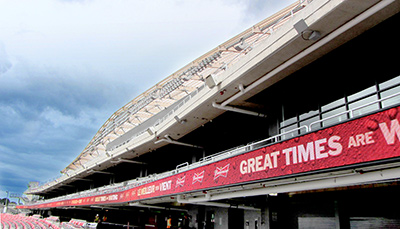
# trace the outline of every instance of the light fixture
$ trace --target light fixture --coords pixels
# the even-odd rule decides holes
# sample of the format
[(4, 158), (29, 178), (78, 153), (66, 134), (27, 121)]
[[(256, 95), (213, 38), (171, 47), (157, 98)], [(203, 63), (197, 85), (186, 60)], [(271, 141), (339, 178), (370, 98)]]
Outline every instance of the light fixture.
[(149, 127), (147, 130), (148, 134), (150, 135), (154, 135), (155, 131), (154, 127)]
[(174, 116), (175, 120), (179, 123), (182, 124), (184, 124), (188, 121), (185, 119), (181, 119), (177, 116)]
[(306, 30), (301, 33), (301, 37), (305, 40), (309, 40), (314, 41), (318, 40), (321, 36), (321, 35), (319, 31), (310, 30)]
[(317, 40), (321, 37), (321, 33), (318, 31), (309, 29), (309, 28), (303, 18), (293, 25), (295, 29), (301, 37), (305, 40), (309, 40), (313, 41)]
[(212, 74), (208, 75), (206, 78), (205, 76), (205, 81), (206, 85), (210, 88), (212, 88), (220, 84), (221, 83), (214, 74)]
[(245, 42), (244, 38), (241, 38), (238, 45), (234, 46), (235, 50), (237, 51), (241, 51), (245, 49), (247, 49), (245, 48), (249, 45)]
[(306, 30), (308, 29), (308, 25), (305, 23), (304, 19), (300, 19), (298, 22), (293, 25), (293, 26), (298, 33), (300, 34)]

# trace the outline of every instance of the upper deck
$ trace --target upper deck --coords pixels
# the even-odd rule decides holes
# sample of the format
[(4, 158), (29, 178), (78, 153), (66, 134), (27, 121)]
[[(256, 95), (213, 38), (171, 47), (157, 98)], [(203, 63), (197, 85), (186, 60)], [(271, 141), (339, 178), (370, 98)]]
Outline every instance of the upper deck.
[[(185, 79), (178, 77), (163, 86), (150, 90), (146, 98), (135, 104), (142, 104), (143, 114), (153, 113), (145, 121), (128, 109), (133, 108), (139, 109), (138, 105), (128, 105), (112, 117), (112, 121), (108, 121), (94, 138), (104, 140), (93, 140), (81, 155), (68, 168), (63, 176), (29, 192), (34, 193), (46, 193), (78, 180), (83, 179), (96, 173), (107, 173), (107, 169), (117, 164), (126, 162), (139, 164), (143, 163), (138, 157), (173, 143), (188, 144), (176, 141), (216, 118), (227, 110), (232, 110), (256, 116), (263, 116), (263, 112), (247, 100), (250, 98), (348, 41), (397, 12), (396, 2), (386, 1), (314, 1), (306, 6), (297, 3), (284, 10), (274, 20), (270, 19), (262, 26), (252, 28), (250, 35), (242, 34), (230, 41), (233, 45), (223, 45), (209, 53), (207, 57), (198, 59), (206, 59), (214, 55), (215, 59), (206, 64), (209, 68), (191, 68), (193, 74)], [(177, 170), (140, 179), (118, 184), (118, 188), (125, 188), (132, 184), (136, 187), (141, 184), (165, 179), (180, 170), (195, 169), (212, 161), (221, 160), (226, 156), (232, 157), (236, 154), (230, 151), (204, 158), (197, 163), (178, 166)], [(288, 126), (284, 134), (277, 134), (265, 142), (288, 135), (287, 129), (301, 133), (312, 132), (317, 124), (311, 123), (305, 127), (295, 128)], [(257, 144), (235, 149), (233, 152), (242, 153), (261, 146)], [(304, 31), (317, 31), (319, 35), (315, 40), (305, 36)], [(176, 98), (170, 105), (161, 106), (165, 109), (159, 109), (162, 100), (170, 100)], [(304, 23), (307, 27), (302, 32), (297, 26)], [(142, 121), (140, 125), (129, 125), (134, 120)], [(165, 85), (175, 89), (168, 94)], [(93, 196), (93, 190), (88, 190), (85, 195)], [(104, 190), (112, 189), (116, 192), (112, 186), (103, 188)], [(68, 196), (69, 200), (76, 199), (76, 196)], [(186, 86), (192, 83), (199, 83), (192, 87)], [(103, 131), (108, 134), (98, 134)], [(253, 170), (251, 165), (248, 170)]]

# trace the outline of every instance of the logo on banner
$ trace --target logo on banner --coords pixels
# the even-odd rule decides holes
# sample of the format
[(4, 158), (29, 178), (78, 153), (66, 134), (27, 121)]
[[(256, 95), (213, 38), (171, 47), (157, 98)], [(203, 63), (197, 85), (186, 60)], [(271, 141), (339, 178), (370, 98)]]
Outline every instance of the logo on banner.
[(192, 185), (193, 184), (197, 182), (202, 183), (204, 176), (204, 169), (202, 172), (198, 173), (194, 173)]
[(176, 183), (176, 187), (180, 186), (183, 187), (185, 182), (185, 176), (184, 176), (180, 178), (177, 178)]
[(215, 180), (220, 177), (224, 177), (226, 178), (228, 174), (229, 170), (229, 166), (230, 164), (225, 165), (227, 166), (221, 167), (216, 167), (216, 170), (214, 172), (214, 180)]

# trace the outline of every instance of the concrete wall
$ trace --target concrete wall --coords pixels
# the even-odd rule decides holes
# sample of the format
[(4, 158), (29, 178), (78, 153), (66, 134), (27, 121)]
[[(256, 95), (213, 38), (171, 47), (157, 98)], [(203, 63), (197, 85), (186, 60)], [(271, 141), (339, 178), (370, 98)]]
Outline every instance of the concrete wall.
[[(249, 229), (255, 229), (255, 228), (261, 229), (261, 220), (262, 222), (261, 215), (261, 211), (259, 210), (245, 210), (244, 213), (244, 227), (242, 228)], [(257, 223), (257, 227), (256, 228), (256, 223)]]
[(214, 209), (210, 209), (215, 211), (215, 221), (214, 228), (217, 229), (228, 229), (228, 209), (226, 208), (212, 208)]
[[(254, 228), (263, 229), (269, 229), (269, 224), (268, 209), (263, 210), (244, 210), (244, 221), (243, 228), (246, 229), (256, 229)], [(207, 218), (207, 212), (213, 211), (215, 216), (214, 221), (214, 229), (228, 229), (228, 221), (229, 219), (228, 208), (212, 207), (204, 207), (204, 214)], [(188, 214), (191, 215), (191, 224), (197, 229), (203, 229), (198, 227), (198, 222), (199, 206), (193, 206), (193, 208), (188, 211)], [(257, 228), (256, 225), (256, 220), (257, 222)], [(248, 225), (245, 223), (248, 222)]]
[[(207, 212), (212, 211), (214, 212), (214, 229), (228, 229), (228, 208), (210, 207), (205, 207), (204, 210), (204, 214), (207, 218)], [(199, 219), (197, 218), (199, 213), (199, 206), (195, 206), (187, 212), (189, 213), (187, 214), (191, 215), (191, 225), (192, 225), (197, 229), (201, 229), (203, 228), (198, 228), (198, 223)]]

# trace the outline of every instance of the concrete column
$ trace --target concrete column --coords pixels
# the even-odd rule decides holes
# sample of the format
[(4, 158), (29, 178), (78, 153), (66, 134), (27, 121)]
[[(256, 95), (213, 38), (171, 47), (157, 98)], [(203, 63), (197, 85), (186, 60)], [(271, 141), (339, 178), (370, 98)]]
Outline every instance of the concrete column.
[(349, 229), (350, 227), (350, 223), (348, 215), (346, 211), (346, 209), (343, 205), (341, 201), (336, 200), (334, 201), (335, 213), (335, 217), (336, 229)]
[(261, 216), (260, 229), (270, 229), (270, 214), (269, 207), (267, 206), (261, 209)]

